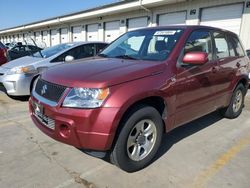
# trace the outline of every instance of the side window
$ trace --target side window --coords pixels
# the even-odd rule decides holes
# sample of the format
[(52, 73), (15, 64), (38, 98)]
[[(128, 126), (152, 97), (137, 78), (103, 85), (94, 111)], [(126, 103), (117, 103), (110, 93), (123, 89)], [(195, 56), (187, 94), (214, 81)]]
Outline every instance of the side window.
[(241, 43), (240, 43), (238, 38), (234, 37), (232, 37), (232, 39), (235, 44), (236, 52), (237, 52), (237, 56), (244, 56), (245, 54), (242, 46)]
[(77, 59), (83, 58), (90, 57), (95, 55), (95, 48), (94, 44), (86, 44), (82, 46), (81, 45), (81, 49), (82, 49), (80, 53), (78, 54)]
[(208, 59), (211, 60), (212, 60), (212, 46), (210, 32), (208, 31), (194, 31), (190, 36), (188, 39), (184, 48), (184, 52), (185, 54), (189, 52), (206, 52), (208, 55)]
[(24, 52), (27, 51), (26, 46), (19, 46), (19, 50), (20, 52)]
[(25, 46), (24, 49), (25, 47), (25, 51), (31, 51), (31, 50), (30, 46)]
[(80, 47), (76, 47), (65, 52), (52, 61), (53, 62), (62, 62), (64, 61), (66, 56), (70, 55), (71, 56), (75, 58), (73, 59), (78, 59), (77, 56), (81, 51), (81, 45)]
[(224, 58), (229, 57), (229, 49), (227, 41), (224, 33), (218, 32), (214, 32), (214, 36), (215, 44), (215, 51), (217, 58)]
[(98, 53), (102, 51), (107, 45), (107, 44), (102, 43), (104, 44), (100, 43), (97, 43), (99, 44), (96, 44), (96, 53)]
[(18, 52), (20, 51), (19, 48), (20, 47), (15, 47), (11, 49), (11, 51)]
[(66, 59), (64, 58), (69, 55), (74, 57), (75, 60), (78, 59), (94, 56), (95, 52), (94, 54), (94, 44), (84, 44), (86, 45), (79, 46), (69, 50), (69, 51), (66, 52), (62, 54), (55, 59), (50, 62), (62, 62)]
[(239, 56), (238, 55), (236, 51), (236, 45), (232, 38), (230, 37), (232, 36), (228, 36), (228, 41), (229, 53), (231, 57)]

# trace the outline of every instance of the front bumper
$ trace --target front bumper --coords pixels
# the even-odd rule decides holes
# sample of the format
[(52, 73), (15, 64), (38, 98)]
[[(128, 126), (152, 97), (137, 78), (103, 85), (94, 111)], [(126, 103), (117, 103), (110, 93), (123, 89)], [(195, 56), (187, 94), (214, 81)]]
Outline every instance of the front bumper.
[[(55, 106), (48, 105), (40, 101), (33, 96), (30, 99), (29, 104), (30, 114), (33, 121), (38, 128), (47, 135), (56, 140), (65, 143), (71, 145), (80, 149), (87, 149), (99, 151), (106, 151), (111, 148), (115, 133), (116, 127), (118, 120), (115, 118), (118, 112), (119, 108), (109, 108), (87, 109), (83, 109), (63, 108), (59, 105)], [(43, 106), (44, 112), (42, 113), (54, 121), (55, 128), (53, 129), (46, 127), (37, 117), (34, 112), (33, 106), (33, 102), (39, 103)]]
[(11, 75), (3, 74), (5, 75), (0, 75), (0, 81), (6, 90), (7, 94), (13, 96), (21, 96), (30, 95), (30, 87), (32, 80), (34, 77), (34, 75), (32, 74), (15, 74)]

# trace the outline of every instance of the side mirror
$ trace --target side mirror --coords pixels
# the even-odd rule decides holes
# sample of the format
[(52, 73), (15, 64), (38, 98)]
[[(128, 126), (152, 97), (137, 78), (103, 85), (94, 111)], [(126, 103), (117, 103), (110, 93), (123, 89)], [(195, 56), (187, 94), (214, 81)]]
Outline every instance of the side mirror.
[(198, 65), (202, 65), (208, 62), (208, 54), (205, 52), (188, 52), (190, 53), (186, 53), (182, 60), (184, 64)]
[(65, 62), (70, 62), (74, 60), (74, 57), (69, 55), (68, 54), (65, 58)]

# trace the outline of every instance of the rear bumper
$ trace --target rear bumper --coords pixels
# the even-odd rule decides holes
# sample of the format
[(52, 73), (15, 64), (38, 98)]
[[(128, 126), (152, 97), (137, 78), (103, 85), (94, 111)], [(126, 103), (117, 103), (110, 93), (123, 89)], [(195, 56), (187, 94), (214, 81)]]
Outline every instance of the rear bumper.
[[(119, 108), (102, 108), (86, 110), (87, 109), (79, 109), (63, 108), (59, 106), (52, 107), (39, 101), (32, 96), (30, 99), (29, 104), (30, 114), (33, 121), (38, 128), (47, 135), (52, 138), (63, 143), (71, 145), (80, 149), (87, 149), (99, 151), (106, 151), (111, 148), (115, 133), (115, 126), (117, 125), (117, 121), (115, 118), (118, 112)], [(36, 102), (40, 104), (44, 107), (44, 115), (54, 120), (55, 124), (55, 128), (54, 130), (47, 127), (34, 115), (33, 105), (31, 103)]]

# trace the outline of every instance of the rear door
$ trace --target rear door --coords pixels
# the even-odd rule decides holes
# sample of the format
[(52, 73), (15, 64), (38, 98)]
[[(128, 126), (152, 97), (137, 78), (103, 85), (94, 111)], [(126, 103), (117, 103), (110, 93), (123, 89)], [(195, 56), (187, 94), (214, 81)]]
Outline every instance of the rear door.
[(192, 32), (187, 41), (183, 50), (183, 53), (180, 57), (180, 62), (186, 53), (191, 52), (204, 52), (208, 53), (209, 60), (206, 64), (202, 65), (186, 65), (180, 64), (177, 71), (175, 90), (176, 90), (176, 112), (175, 125), (180, 125), (206, 114), (214, 110), (215, 109), (214, 90), (215, 78), (214, 80), (215, 73), (214, 73), (217, 68), (217, 63), (213, 56), (212, 39), (211, 33), (207, 30), (197, 30)]
[(216, 93), (217, 99), (219, 104), (226, 105), (227, 105), (229, 97), (231, 96), (232, 85), (237, 74), (238, 69), (243, 66), (246, 66), (245, 57), (245, 55), (240, 43), (237, 37), (231, 34), (227, 34), (221, 31), (214, 31), (213, 33), (214, 43), (216, 51), (215, 51), (218, 64), (219, 68), (217, 74)]

